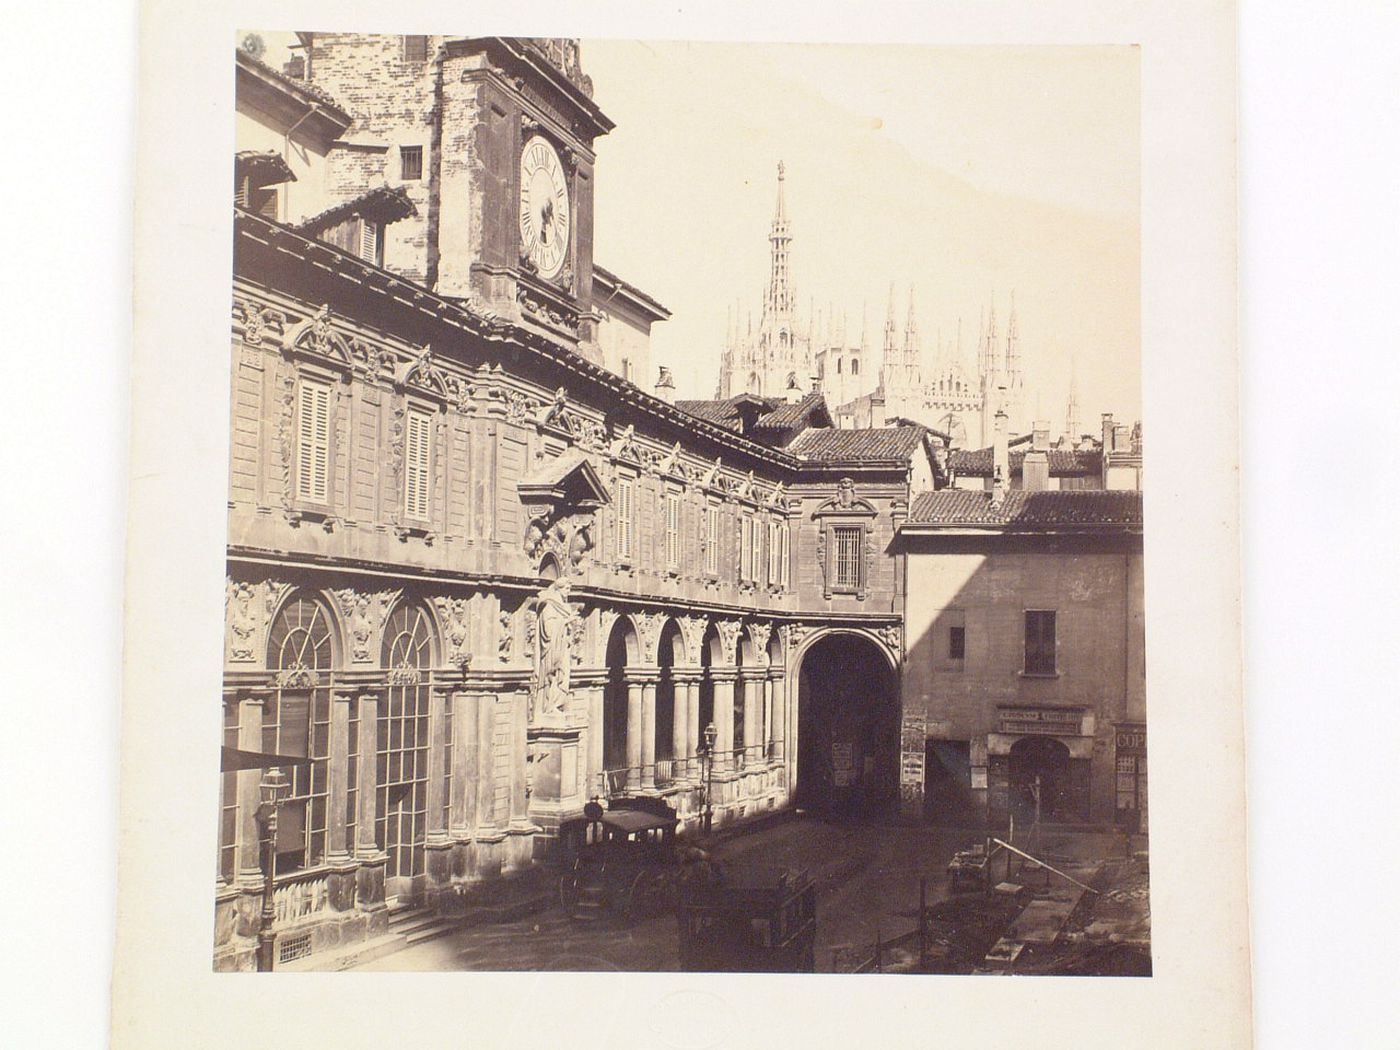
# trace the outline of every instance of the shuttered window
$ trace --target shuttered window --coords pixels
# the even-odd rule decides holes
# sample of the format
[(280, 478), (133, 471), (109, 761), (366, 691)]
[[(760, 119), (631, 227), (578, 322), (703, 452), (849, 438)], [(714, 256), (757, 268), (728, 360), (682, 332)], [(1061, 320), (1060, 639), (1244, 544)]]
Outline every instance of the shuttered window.
[(768, 525), (768, 582), (770, 586), (779, 585), (781, 580), (781, 564), (782, 552), (779, 523), (771, 520)]
[(752, 581), (753, 520), (747, 514), (741, 517), (739, 573), (741, 581)]
[(834, 579), (836, 588), (846, 590), (857, 590), (860, 586), (860, 552), (861, 526), (837, 526), (833, 528), (834, 538)]
[(633, 483), (631, 479), (619, 479), (617, 483), (617, 553), (620, 560), (629, 561), (633, 555), (633, 541), (635, 525), (633, 495)]
[(680, 559), (680, 528), (681, 502), (678, 494), (666, 493), (666, 517), (665, 521), (666, 537), (666, 557), (668, 567), (675, 569), (679, 567)]
[(330, 389), (329, 384), (303, 378), (298, 387), (298, 432), (296, 490), (299, 499), (322, 503), (329, 503)]
[(1029, 674), (1056, 674), (1056, 613), (1052, 611), (1025, 611), (1025, 654), (1024, 673)]
[(719, 548), (720, 514), (718, 505), (709, 504), (706, 511), (705, 558), (705, 568), (707, 573), (717, 575), (719, 571)]
[(382, 264), (380, 227), (378, 223), (363, 218), (360, 224), (360, 240), (358, 254), (365, 261), (378, 265)]
[(784, 589), (788, 588), (790, 581), (790, 569), (789, 524), (785, 521), (781, 526), (780, 583)]
[(430, 517), (431, 417), (427, 411), (415, 409), (408, 412), (405, 458), (405, 512), (408, 517), (424, 521)]

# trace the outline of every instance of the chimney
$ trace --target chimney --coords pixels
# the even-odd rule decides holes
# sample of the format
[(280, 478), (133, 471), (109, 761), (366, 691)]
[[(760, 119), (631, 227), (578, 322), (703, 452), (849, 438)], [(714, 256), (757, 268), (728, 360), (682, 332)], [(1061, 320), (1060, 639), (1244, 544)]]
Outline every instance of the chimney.
[(1027, 491), (1047, 491), (1050, 487), (1049, 462), (1048, 454), (1050, 425), (1048, 421), (1036, 420), (1033, 424), (1031, 449), (1024, 455), (1022, 471), (1022, 488)]
[(675, 393), (674, 383), (671, 371), (667, 366), (659, 366), (659, 375), (654, 390), (654, 396), (668, 403), (674, 403)]
[(1008, 419), (1005, 409), (999, 407), (994, 417), (993, 440), (993, 475), (992, 502), (997, 505), (1003, 501), (1010, 484), (1010, 474), (1007, 427)]
[(883, 425), (885, 412), (885, 397), (882, 389), (878, 389), (870, 396), (870, 418), (869, 427), (877, 428)]
[(1101, 428), (1102, 452), (1106, 455), (1113, 451), (1114, 429), (1114, 425), (1112, 413), (1102, 413), (1101, 420)]

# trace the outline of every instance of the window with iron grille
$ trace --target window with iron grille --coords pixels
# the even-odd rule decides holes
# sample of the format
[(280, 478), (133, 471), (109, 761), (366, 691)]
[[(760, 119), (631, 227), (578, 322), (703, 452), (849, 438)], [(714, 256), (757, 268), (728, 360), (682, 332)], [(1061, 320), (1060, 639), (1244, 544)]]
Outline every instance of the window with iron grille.
[(406, 35), (403, 39), (403, 48), (404, 62), (412, 64), (421, 64), (427, 60), (428, 40), (427, 35)]
[(948, 645), (948, 659), (953, 660), (963, 660), (965, 656), (965, 626), (954, 626), (949, 628)]
[(634, 515), (633, 490), (633, 480), (628, 478), (621, 478), (617, 480), (616, 503), (617, 531), (617, 557), (623, 561), (630, 561), (633, 555)]
[(422, 179), (422, 164), (423, 158), (421, 146), (401, 146), (399, 151), (401, 166), (400, 178), (404, 181), (416, 181)]
[(421, 521), (427, 521), (430, 513), (431, 465), (431, 441), (432, 417), (427, 411), (415, 408), (408, 412), (407, 422), (405, 464), (405, 512), (408, 517)]
[(296, 490), (298, 499), (321, 503), (329, 502), (330, 411), (331, 389), (328, 383), (302, 377), (298, 390), (298, 428)]
[(1052, 611), (1025, 611), (1025, 650), (1024, 673), (1050, 675), (1056, 673), (1056, 613)]
[(857, 590), (860, 586), (860, 550), (863, 527), (859, 525), (842, 525), (833, 527), (834, 565), (833, 579), (836, 588), (843, 590)]
[(719, 550), (720, 516), (719, 506), (710, 503), (706, 509), (705, 556), (705, 569), (708, 574), (717, 575), (719, 571)]

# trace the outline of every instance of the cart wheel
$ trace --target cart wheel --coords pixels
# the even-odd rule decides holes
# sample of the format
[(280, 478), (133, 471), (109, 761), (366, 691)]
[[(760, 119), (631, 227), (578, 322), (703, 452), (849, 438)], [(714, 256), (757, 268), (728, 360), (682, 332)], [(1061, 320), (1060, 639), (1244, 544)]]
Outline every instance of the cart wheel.
[(576, 881), (573, 876), (567, 874), (560, 877), (559, 888), (559, 896), (561, 907), (567, 911), (572, 911), (577, 895)]

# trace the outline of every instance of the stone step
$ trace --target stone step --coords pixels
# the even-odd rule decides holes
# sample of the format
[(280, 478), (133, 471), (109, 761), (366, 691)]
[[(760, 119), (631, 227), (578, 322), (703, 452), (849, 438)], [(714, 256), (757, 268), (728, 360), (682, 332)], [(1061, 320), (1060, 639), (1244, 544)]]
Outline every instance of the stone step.
[(461, 928), (459, 924), (443, 920), (437, 920), (430, 924), (416, 928), (405, 936), (406, 944), (413, 945), (436, 939), (443, 936), (454, 932)]

